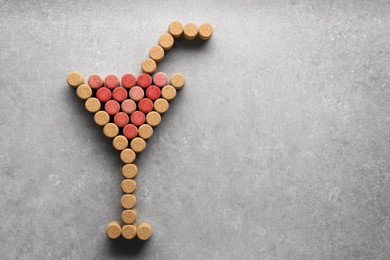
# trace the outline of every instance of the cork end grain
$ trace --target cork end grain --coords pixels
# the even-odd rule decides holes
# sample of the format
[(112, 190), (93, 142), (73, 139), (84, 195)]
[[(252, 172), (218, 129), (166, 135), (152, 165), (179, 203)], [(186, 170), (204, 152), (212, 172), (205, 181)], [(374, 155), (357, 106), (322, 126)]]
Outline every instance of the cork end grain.
[(137, 175), (138, 169), (138, 168), (135, 164), (129, 163), (127, 164), (125, 164), (122, 168), (122, 173), (125, 178), (129, 178), (129, 179), (133, 178)]
[(150, 224), (146, 223), (142, 223), (138, 225), (137, 230), (137, 237), (142, 240), (147, 240), (151, 237), (152, 233), (152, 228)]
[(123, 208), (127, 209), (131, 209), (135, 206), (136, 202), (136, 197), (132, 194), (126, 194), (122, 196), (121, 200), (121, 204)]
[(125, 136), (121, 135), (116, 136), (113, 140), (113, 145), (116, 150), (121, 151), (127, 148), (128, 146), (128, 140)]
[(155, 62), (159, 62), (163, 60), (164, 56), (164, 50), (161, 46), (157, 45), (155, 45), (150, 49), (149, 54), (150, 58), (154, 60)]
[(165, 99), (169, 101), (173, 100), (176, 97), (177, 93), (176, 89), (171, 85), (167, 85), (163, 87), (161, 91), (161, 96)]
[(138, 129), (138, 134), (142, 139), (146, 139), (145, 140), (150, 138), (153, 134), (153, 129), (150, 125), (146, 124), (141, 125)]
[(139, 137), (137, 137), (133, 139), (130, 144), (131, 149), (135, 151), (133, 152), (139, 153), (145, 150), (146, 146), (146, 141)]
[(163, 98), (161, 98), (157, 99), (154, 103), (154, 110), (161, 114), (165, 113), (169, 109), (169, 105), (168, 101)]
[(168, 33), (170, 34), (175, 38), (177, 38), (181, 36), (183, 32), (183, 25), (178, 21), (174, 21), (170, 23), (168, 27)]
[(177, 90), (179, 90), (183, 88), (185, 83), (185, 78), (183, 74), (180, 73), (176, 73), (172, 75), (170, 82), (173, 87)]
[(103, 128), (103, 132), (106, 137), (112, 138), (116, 137), (119, 133), (119, 129), (118, 126), (113, 123), (110, 123), (106, 124)]
[(84, 83), (84, 80), (82, 76), (79, 72), (73, 71), (75, 72), (70, 72), (67, 76), (67, 81), (70, 86), (74, 88), (76, 88), (80, 86), (80, 85)]
[(205, 23), (200, 26), (199, 27), (199, 38), (203, 40), (207, 40), (210, 39), (213, 33), (213, 29), (212, 25), (208, 23)]
[(161, 47), (166, 51), (172, 48), (174, 43), (174, 39), (171, 34), (167, 34), (169, 33), (161, 35), (158, 42)]
[(137, 227), (134, 225), (124, 225), (122, 228), (121, 233), (123, 237), (123, 238), (128, 239), (132, 239), (136, 236), (137, 232)]
[(188, 23), (188, 24), (184, 26), (183, 32), (184, 36), (187, 40), (191, 40), (195, 38), (198, 34), (198, 27), (193, 23)]
[(134, 209), (130, 209), (132, 210), (124, 210), (121, 215), (123, 222), (127, 224), (132, 224), (136, 221), (137, 217), (137, 211)]
[(161, 116), (158, 112), (152, 111), (147, 114), (146, 119), (147, 124), (148, 124), (153, 127), (154, 127), (160, 124), (161, 120)]
[[(123, 150), (122, 150), (120, 154), (120, 159), (121, 159), (123, 163), (130, 164), (136, 159), (136, 155), (134, 151), (132, 149), (128, 148)], [(125, 173), (126, 172), (127, 175), (130, 175), (134, 173), (134, 177), (138, 169), (125, 169), (126, 171), (124, 172), (124, 167), (123, 169), (122, 167), (122, 171), (125, 176)], [(127, 178), (134, 178), (132, 177), (128, 177), (124, 176)], [(134, 172), (135, 170), (135, 174)]]
[(103, 111), (97, 111), (99, 112), (95, 113), (94, 118), (95, 123), (101, 126), (103, 126), (109, 123), (110, 119), (110, 117), (107, 112)]
[(150, 59), (145, 59), (142, 63), (141, 65), (142, 71), (148, 74), (151, 74), (155, 72), (157, 67), (156, 62), (152, 59), (148, 58)]
[(122, 181), (121, 186), (122, 189), (124, 193), (133, 193), (135, 190), (137, 186), (136, 180), (135, 182), (133, 179), (126, 179)]
[(107, 236), (111, 239), (115, 239), (119, 237), (121, 235), (122, 231), (122, 229), (118, 221), (113, 221), (108, 224), (106, 228), (106, 232)]
[(91, 97), (92, 97), (92, 89), (86, 84), (81, 84), (81, 85), (77, 87), (76, 93), (79, 98), (85, 100)]
[(91, 97), (92, 98), (88, 98), (85, 103), (85, 108), (90, 112), (95, 113), (100, 110), (101, 106), (101, 104), (99, 100), (97, 98)]

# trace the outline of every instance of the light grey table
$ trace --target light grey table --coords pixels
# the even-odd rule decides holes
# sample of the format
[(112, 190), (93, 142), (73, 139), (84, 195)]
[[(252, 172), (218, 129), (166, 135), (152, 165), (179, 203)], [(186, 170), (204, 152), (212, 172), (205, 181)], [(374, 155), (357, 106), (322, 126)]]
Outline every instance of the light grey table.
[[(342, 259), (390, 259), (390, 254), (390, 29), (390, 1), (170, 1), (122, 1), (0, 1), (0, 112), (0, 253), (1, 259)], [(119, 157), (74, 92), (64, 81), (68, 72), (76, 69), (86, 76), (95, 72), (102, 74), (140, 73), (140, 64), (150, 49), (173, 19), (200, 24), (206, 20), (215, 25), (215, 34), (207, 44), (179, 42), (158, 68), (166, 73), (182, 72), (187, 78), (186, 87), (180, 93), (137, 162), (140, 168), (137, 191), (139, 220), (151, 222), (154, 229), (153, 238), (146, 243), (107, 240), (104, 232), (107, 222), (120, 218), (121, 174)]]

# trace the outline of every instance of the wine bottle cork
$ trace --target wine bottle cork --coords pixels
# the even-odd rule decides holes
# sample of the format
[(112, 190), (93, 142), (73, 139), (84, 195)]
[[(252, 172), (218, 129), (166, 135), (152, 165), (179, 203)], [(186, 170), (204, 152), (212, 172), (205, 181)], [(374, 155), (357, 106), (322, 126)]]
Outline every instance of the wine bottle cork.
[(127, 148), (128, 146), (128, 140), (125, 136), (121, 135), (116, 136), (113, 140), (113, 145), (116, 150), (121, 151)]
[(157, 67), (156, 62), (152, 59), (146, 59), (142, 62), (141, 67), (143, 72), (150, 74), (154, 73)]
[(90, 76), (88, 80), (88, 85), (94, 90), (96, 90), (103, 86), (103, 81), (99, 75), (95, 74), (94, 74)]
[(136, 79), (134, 75), (130, 74), (126, 74), (122, 76), (122, 81), (121, 79), (122, 85), (123, 87), (127, 89), (129, 89), (134, 86), (135, 86), (136, 82)]
[(133, 193), (137, 186), (137, 184), (134, 180), (130, 179), (126, 179), (122, 181), (121, 186), (122, 189), (124, 193)]
[[(130, 164), (136, 159), (136, 155), (134, 151), (131, 149), (127, 148), (122, 151), (121, 150), (120, 157), (123, 163)], [(135, 175), (136, 174), (137, 170), (136, 170), (135, 174), (134, 173), (134, 169), (131, 168), (131, 166), (127, 166), (127, 168), (122, 168), (122, 173), (125, 175), (126, 172), (126, 175), (130, 176), (133, 174)]]
[(168, 101), (163, 98), (161, 98), (157, 99), (154, 103), (154, 110), (161, 114), (165, 113), (169, 109), (169, 105)]
[(153, 101), (152, 101), (148, 98), (144, 98), (140, 100), (138, 104), (138, 109), (145, 114), (146, 114), (153, 110)]
[(173, 100), (176, 96), (177, 92), (175, 88), (174, 87), (170, 85), (167, 85), (163, 87), (161, 91), (161, 96), (165, 99), (169, 101)]
[(138, 130), (136, 126), (132, 124), (130, 124), (126, 125), (123, 129), (123, 135), (128, 139), (132, 139), (136, 137), (138, 133)]
[(152, 101), (154, 101), (159, 98), (160, 98), (161, 94), (161, 92), (160, 88), (154, 85), (149, 86), (146, 90), (146, 94), (147, 98), (148, 98)]
[(157, 45), (155, 45), (150, 49), (149, 54), (150, 58), (154, 60), (155, 62), (159, 62), (163, 60), (164, 56), (164, 50), (161, 46)]
[(199, 27), (199, 38), (203, 40), (207, 40), (212, 37), (213, 32), (213, 28), (210, 23), (205, 23), (200, 26)]
[(153, 127), (154, 127), (160, 124), (161, 120), (161, 117), (159, 113), (154, 111), (152, 111), (147, 114), (146, 119), (147, 124), (148, 124)]
[(128, 210), (124, 210), (121, 215), (123, 222), (127, 224), (132, 224), (136, 221), (137, 217), (137, 211), (135, 209), (132, 209)]
[(145, 140), (139, 137), (137, 137), (133, 139), (130, 144), (131, 149), (135, 152), (138, 153), (142, 152), (146, 148), (146, 144)]
[(143, 240), (147, 240), (151, 237), (152, 233), (152, 227), (147, 223), (142, 223), (138, 225), (137, 230), (137, 235), (139, 239)]
[(101, 105), (100, 101), (97, 98), (91, 97), (87, 99), (85, 103), (85, 108), (90, 112), (96, 113), (96, 112), (100, 110), (101, 106)]
[(120, 110), (120, 106), (118, 102), (114, 100), (110, 100), (106, 102), (105, 106), (105, 110), (108, 114), (113, 116), (119, 112)]
[(84, 83), (84, 80), (82, 76), (79, 72), (73, 71), (75, 72), (70, 72), (67, 76), (67, 81), (70, 86), (74, 88), (76, 88), (80, 86), (80, 85)]
[(114, 239), (118, 238), (121, 235), (122, 229), (119, 222), (117, 221), (113, 221), (109, 223), (106, 228), (106, 233), (109, 238)]
[(105, 81), (104, 82), (106, 87), (112, 90), (119, 86), (120, 84), (120, 82), (117, 76), (113, 75), (108, 75), (105, 79)]
[(144, 96), (144, 91), (141, 87), (135, 86), (136, 87), (132, 87), (129, 92), (129, 95), (132, 100), (137, 102), (141, 100)]
[(172, 48), (173, 44), (174, 44), (174, 40), (172, 36), (172, 35), (167, 33), (160, 36), (159, 41), (159, 45), (166, 51)]
[(168, 27), (168, 32), (175, 38), (177, 38), (181, 36), (183, 32), (183, 26), (180, 22), (176, 21), (174, 21), (170, 23)]
[(100, 100), (99, 101), (104, 103), (110, 100), (112, 96), (111, 90), (110, 89), (105, 87), (102, 87), (98, 89), (96, 93), (96, 98)]
[(128, 240), (132, 239), (136, 236), (137, 232), (137, 227), (134, 225), (124, 225), (122, 228), (121, 233), (123, 238), (128, 239)]
[(183, 31), (184, 36), (187, 40), (191, 40), (195, 38), (198, 34), (198, 28), (195, 24), (191, 23), (188, 23), (188, 24), (184, 26)]
[(162, 87), (166, 85), (168, 81), (168, 78), (166, 74), (162, 72), (160, 72), (156, 73), (153, 77), (153, 82), (156, 86), (161, 87)]
[(114, 117), (114, 123), (119, 127), (125, 127), (129, 122), (129, 117), (126, 113), (122, 112), (118, 112)]
[(138, 129), (138, 134), (141, 138), (146, 140), (150, 138), (153, 134), (153, 129), (150, 125), (146, 124), (141, 125)]
[(152, 78), (149, 74), (145, 73), (143, 73), (138, 76), (137, 81), (138, 86), (142, 87), (140, 88), (145, 88), (149, 87), (152, 83)]
[(145, 114), (143, 112), (139, 111), (136, 111), (132, 113), (130, 119), (133, 125), (138, 126), (142, 125), (145, 121)]
[(128, 93), (126, 89), (122, 87), (117, 87), (113, 90), (112, 95), (113, 99), (119, 102), (123, 102), (128, 96)]
[(77, 87), (76, 93), (78, 97), (84, 100), (85, 100), (91, 97), (92, 95), (92, 89), (86, 84), (81, 84), (81, 85)]
[(170, 82), (173, 87), (177, 90), (178, 90), (182, 89), (185, 83), (185, 78), (183, 74), (179, 73), (176, 73), (172, 75)]
[(113, 123), (107, 123), (103, 128), (103, 132), (106, 137), (112, 138), (116, 137), (119, 133), (119, 129), (117, 125)]
[(121, 197), (121, 204), (123, 208), (127, 209), (131, 209), (135, 206), (136, 202), (136, 198), (135, 195), (131, 194), (126, 194)]
[[(138, 169), (138, 168), (135, 164), (129, 163), (127, 164), (125, 164), (122, 168), (122, 173), (125, 178), (133, 178), (137, 175)], [(135, 153), (134, 154), (135, 156)]]
[(131, 99), (127, 99), (125, 100), (121, 103), (121, 107), (122, 111), (126, 113), (127, 114), (132, 114), (136, 109), (136, 103)]
[(95, 123), (101, 126), (103, 126), (109, 123), (110, 119), (110, 117), (107, 112), (103, 111), (97, 111), (99, 112), (95, 113), (94, 118)]

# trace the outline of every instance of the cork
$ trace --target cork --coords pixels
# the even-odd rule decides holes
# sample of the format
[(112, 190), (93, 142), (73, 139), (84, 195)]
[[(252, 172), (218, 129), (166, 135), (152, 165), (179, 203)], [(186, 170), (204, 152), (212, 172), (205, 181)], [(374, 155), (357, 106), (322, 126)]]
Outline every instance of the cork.
[(127, 209), (131, 209), (135, 206), (136, 202), (136, 197), (132, 194), (126, 194), (121, 197), (121, 204), (123, 208)]
[(142, 125), (145, 121), (145, 114), (143, 112), (139, 111), (136, 111), (132, 113), (130, 119), (133, 125), (138, 126)]
[(137, 186), (137, 184), (134, 180), (130, 179), (126, 179), (122, 181), (121, 186), (124, 193), (133, 193)]
[(119, 102), (123, 102), (128, 96), (128, 93), (126, 89), (122, 87), (117, 87), (113, 90), (112, 95), (113, 99)]
[(149, 86), (146, 90), (146, 94), (147, 98), (148, 98), (153, 101), (159, 98), (160, 98), (161, 94), (161, 91), (159, 87), (152, 85), (153, 86)]
[[(127, 164), (131, 164), (136, 158), (136, 154), (135, 153), (132, 149), (128, 148), (125, 148), (120, 154), (121, 161)], [(132, 166), (127, 166), (127, 168), (126, 169), (125, 166), (122, 168), (122, 172), (125, 176), (127, 178), (126, 176), (132, 176), (134, 173), (134, 177), (135, 176), (137, 172), (137, 167), (135, 170), (134, 167)], [(135, 164), (134, 166), (136, 167)], [(135, 174), (134, 172), (135, 171)]]
[(145, 140), (150, 138), (153, 134), (153, 129), (150, 125), (146, 124), (141, 125), (138, 129), (138, 134), (141, 138), (145, 139)]
[[(125, 178), (133, 178), (137, 175), (138, 169), (138, 168), (135, 164), (129, 163), (127, 164), (125, 164), (122, 168), (122, 173)], [(125, 148), (124, 152), (126, 150)]]
[(145, 88), (149, 87), (152, 83), (152, 78), (149, 74), (145, 73), (143, 73), (138, 76), (137, 81), (138, 86), (142, 87), (140, 88)]
[(159, 113), (154, 111), (152, 111), (147, 114), (146, 119), (147, 124), (148, 124), (153, 127), (154, 127), (160, 124), (161, 120), (161, 117)]
[(84, 100), (85, 100), (91, 97), (92, 95), (92, 89), (86, 84), (81, 84), (81, 85), (77, 87), (76, 93), (78, 97)]
[(177, 92), (175, 88), (174, 87), (170, 85), (167, 85), (163, 87), (161, 91), (161, 96), (165, 99), (169, 101), (173, 100), (176, 96)]
[(136, 104), (133, 100), (129, 99), (124, 100), (121, 104), (121, 110), (127, 114), (129, 114), (133, 113), (136, 109)]
[(136, 221), (137, 217), (137, 211), (135, 209), (131, 209), (129, 210), (124, 210), (121, 215), (122, 217), (123, 222), (127, 224), (132, 224)]
[(134, 101), (140, 101), (144, 96), (144, 92), (142, 88), (137, 86), (130, 88), (129, 94), (130, 98)]
[(166, 51), (172, 48), (173, 44), (174, 44), (174, 40), (172, 36), (173, 35), (171, 35), (167, 33), (160, 36), (159, 41), (158, 41), (160, 46)]
[(205, 23), (200, 26), (199, 27), (199, 38), (203, 40), (207, 40), (212, 37), (213, 32), (213, 28), (210, 23)]
[(84, 83), (84, 81), (82, 75), (78, 72), (70, 72), (67, 76), (67, 81), (70, 86), (74, 88), (76, 88), (80, 86), (80, 85)]
[(175, 38), (177, 38), (181, 36), (183, 32), (183, 26), (180, 22), (176, 21), (174, 21), (170, 23), (168, 27), (168, 33), (172, 35)]
[(176, 73), (172, 75), (170, 82), (173, 87), (177, 90), (178, 90), (182, 89), (185, 83), (185, 78), (183, 74), (179, 73)]
[(113, 145), (115, 149), (121, 151), (127, 148), (128, 146), (128, 140), (125, 136), (121, 135), (116, 136), (113, 140)]
[(90, 76), (88, 80), (88, 84), (91, 88), (95, 90), (99, 89), (103, 85), (103, 81), (99, 75), (95, 74), (94, 74)]
[(164, 50), (161, 46), (157, 45), (155, 45), (150, 49), (149, 54), (150, 58), (154, 60), (155, 62), (159, 62), (163, 60), (164, 56)]
[(142, 240), (146, 240), (150, 238), (152, 234), (152, 227), (147, 223), (142, 223), (138, 225), (137, 230), (137, 234), (138, 238)]
[(135, 152), (138, 153), (142, 152), (146, 148), (146, 144), (145, 140), (139, 137), (137, 137), (133, 139), (130, 144), (131, 149)]
[(94, 118), (95, 123), (101, 126), (103, 126), (109, 123), (110, 119), (110, 117), (107, 112), (103, 111), (97, 111), (99, 112), (95, 113)]
[(101, 106), (101, 105), (100, 101), (97, 98), (91, 97), (87, 99), (85, 103), (85, 107), (89, 112), (93, 112), (94, 113), (100, 110)]
[(122, 76), (122, 81), (121, 79), (122, 85), (123, 87), (127, 89), (129, 89), (134, 86), (135, 86), (136, 82), (136, 79), (134, 75), (130, 74), (126, 74)]
[(156, 86), (161, 87), (162, 87), (166, 85), (168, 81), (168, 78), (166, 74), (162, 72), (160, 72), (156, 73), (153, 77), (153, 82)]
[(154, 73), (157, 67), (156, 62), (152, 59), (146, 59), (142, 62), (141, 67), (143, 72), (150, 74)]
[(119, 133), (119, 129), (117, 125), (113, 123), (107, 123), (103, 128), (103, 132), (106, 137), (112, 138), (116, 137)]
[(105, 87), (102, 87), (98, 89), (96, 93), (96, 98), (97, 98), (102, 102), (106, 102), (110, 100), (112, 95), (112, 94), (110, 89)]
[(161, 98), (157, 99), (154, 103), (154, 110), (161, 114), (165, 113), (169, 109), (169, 105), (168, 101), (163, 98)]
[(118, 102), (114, 100), (110, 100), (106, 102), (105, 106), (105, 110), (109, 115), (113, 115), (117, 114), (120, 110), (120, 106)]
[(138, 109), (145, 114), (146, 114), (153, 110), (153, 101), (152, 101), (148, 98), (144, 98), (140, 100), (138, 104)]
[(132, 239), (136, 236), (137, 232), (137, 227), (134, 225), (124, 225), (122, 228), (121, 233), (123, 238), (128, 239), (128, 240)]
[(129, 117), (126, 113), (122, 112), (118, 112), (114, 117), (114, 123), (119, 127), (125, 127), (129, 122)]
[(105, 78), (105, 82), (104, 82), (106, 87), (112, 90), (113, 89), (114, 89), (120, 85), (120, 81), (119, 81), (118, 77), (117, 77), (114, 75), (109, 75)]
[(112, 221), (107, 225), (106, 232), (107, 236), (112, 239), (116, 239), (117, 238), (121, 235), (122, 229), (118, 221)]
[(188, 24), (184, 26), (183, 31), (184, 36), (187, 40), (191, 40), (195, 38), (198, 34), (198, 28), (195, 24), (191, 23), (188, 23)]
[(128, 139), (132, 139), (136, 137), (138, 133), (138, 130), (136, 126), (132, 124), (130, 124), (126, 125), (123, 129), (123, 135)]

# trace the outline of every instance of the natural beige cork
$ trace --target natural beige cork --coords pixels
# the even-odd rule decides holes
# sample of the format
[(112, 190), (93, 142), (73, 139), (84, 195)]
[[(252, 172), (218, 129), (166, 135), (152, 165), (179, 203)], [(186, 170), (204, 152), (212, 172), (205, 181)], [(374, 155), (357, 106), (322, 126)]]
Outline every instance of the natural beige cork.
[(153, 134), (153, 129), (150, 125), (146, 124), (141, 125), (138, 129), (138, 134), (141, 138), (145, 139), (145, 140), (150, 138)]
[(171, 85), (167, 85), (163, 87), (161, 91), (161, 94), (163, 98), (169, 101), (173, 100), (176, 96), (177, 92), (175, 88)]
[(152, 234), (152, 227), (147, 223), (142, 223), (138, 225), (137, 230), (137, 234), (138, 238), (142, 240), (146, 240), (150, 238)]
[(101, 126), (103, 126), (109, 123), (110, 119), (109, 114), (107, 112), (103, 111), (97, 111), (99, 112), (95, 113), (94, 118), (95, 123)]
[(142, 63), (141, 67), (143, 72), (150, 74), (154, 73), (157, 67), (156, 62), (152, 59), (145, 59)]
[(131, 163), (136, 159), (136, 155), (134, 151), (132, 149), (128, 148), (126, 149), (125, 149), (120, 153), (120, 157), (122, 161), (123, 162), (127, 164)]
[(89, 112), (93, 112), (94, 113), (100, 110), (101, 106), (101, 104), (99, 100), (97, 98), (91, 97), (92, 98), (88, 98), (85, 103), (85, 107)]
[(126, 194), (121, 197), (121, 203), (122, 207), (126, 209), (130, 209), (133, 208), (136, 203), (136, 197), (132, 194)]
[(167, 100), (163, 98), (161, 98), (157, 99), (154, 103), (154, 110), (161, 114), (165, 113), (169, 108), (169, 104)]
[(149, 54), (150, 58), (152, 59), (156, 62), (160, 62), (164, 57), (164, 49), (160, 46), (159, 45), (155, 45), (150, 49)]
[(131, 209), (129, 210), (124, 210), (121, 215), (122, 217), (123, 222), (127, 224), (132, 224), (136, 221), (137, 217), (137, 211), (135, 209)]
[(133, 178), (137, 175), (138, 169), (138, 168), (135, 164), (129, 163), (130, 164), (125, 164), (122, 168), (122, 173), (125, 178)]
[(108, 224), (106, 229), (106, 233), (109, 238), (114, 239), (118, 238), (121, 234), (122, 229), (119, 222), (117, 221), (113, 221)]
[(121, 186), (122, 189), (124, 193), (133, 193), (137, 186), (137, 185), (136, 181), (135, 181), (131, 179), (126, 179), (122, 181)]
[(126, 239), (132, 239), (136, 236), (137, 232), (137, 227), (134, 225), (124, 225), (122, 228), (122, 232), (121, 232), (123, 237)]
[(123, 150), (128, 147), (128, 140), (125, 136), (121, 135), (116, 136), (113, 140), (113, 145), (115, 149), (120, 151)]
[(213, 29), (212, 25), (208, 23), (205, 23), (200, 26), (199, 27), (199, 38), (203, 40), (207, 40), (211, 37), (213, 33)]
[(177, 90), (178, 90), (182, 89), (185, 83), (185, 78), (183, 74), (179, 73), (176, 73), (172, 75), (170, 82), (173, 87)]
[(184, 36), (187, 40), (191, 40), (195, 38), (197, 36), (198, 32), (198, 28), (195, 24), (191, 23), (186, 24), (183, 29)]
[(84, 83), (84, 81), (82, 75), (78, 72), (70, 72), (67, 76), (67, 81), (70, 86), (74, 88), (76, 88), (82, 84)]
[(173, 44), (174, 44), (174, 40), (172, 36), (173, 35), (171, 35), (167, 33), (160, 36), (159, 41), (159, 45), (166, 51), (172, 48)]
[(133, 139), (130, 144), (131, 149), (135, 150), (134, 151), (134, 152), (139, 153), (146, 149), (146, 144), (145, 140), (139, 137), (137, 137)]
[(183, 32), (183, 26), (180, 22), (176, 21), (174, 21), (170, 23), (168, 27), (168, 32), (175, 38), (177, 38), (181, 36)]
[(147, 124), (148, 124), (153, 127), (154, 127), (160, 124), (161, 120), (161, 117), (159, 113), (154, 111), (152, 111), (147, 114), (146, 119)]
[(113, 123), (110, 123), (106, 124), (103, 128), (103, 132), (106, 137), (112, 138), (116, 137), (119, 133), (119, 129), (117, 125)]
[(77, 87), (76, 93), (78, 97), (85, 100), (91, 97), (92, 95), (92, 89), (86, 84), (81, 84), (81, 85)]

